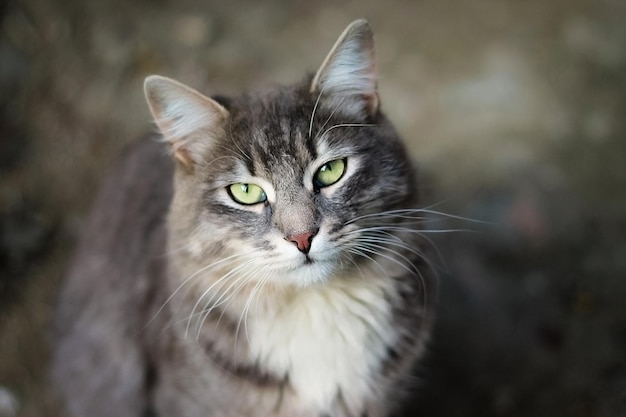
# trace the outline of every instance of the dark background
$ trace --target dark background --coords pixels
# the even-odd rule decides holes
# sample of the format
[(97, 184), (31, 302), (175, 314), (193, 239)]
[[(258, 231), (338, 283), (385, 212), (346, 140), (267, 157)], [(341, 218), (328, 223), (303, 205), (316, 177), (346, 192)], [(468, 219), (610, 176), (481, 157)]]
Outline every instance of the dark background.
[(56, 294), (73, 244), (104, 172), (124, 146), (153, 129), (142, 95), (142, 79), (151, 72), (174, 77), (209, 94), (228, 93), (299, 80), (304, 72), (315, 70), (345, 26), (356, 18), (367, 17), (376, 33), (382, 105), (407, 141), (413, 156), (420, 163), (426, 204), (446, 213), (490, 221), (486, 224), (463, 221), (438, 221), (432, 227), (475, 230), (432, 235), (442, 253), (439, 283), (439, 317), (428, 360), (421, 372), (422, 385), (415, 416), (542, 416), (605, 417), (626, 416), (626, 26), (626, 3), (621, 0), (534, 0), (312, 1), (149, 1), (7, 0), (0, 2), (0, 416), (9, 415), (12, 405), (20, 416), (59, 415), (54, 389), (46, 381), (50, 326)]

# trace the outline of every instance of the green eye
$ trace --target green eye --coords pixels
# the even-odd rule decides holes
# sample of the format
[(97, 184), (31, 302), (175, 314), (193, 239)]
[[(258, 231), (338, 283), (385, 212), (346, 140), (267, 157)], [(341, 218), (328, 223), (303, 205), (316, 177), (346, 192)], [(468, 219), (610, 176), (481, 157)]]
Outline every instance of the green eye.
[(245, 205), (252, 205), (264, 202), (268, 199), (263, 189), (258, 186), (254, 184), (237, 183), (231, 185), (227, 187), (227, 191), (228, 191), (232, 199), (238, 203)]
[(345, 171), (346, 167), (346, 159), (338, 159), (326, 163), (319, 168), (314, 177), (314, 183), (315, 187), (320, 188), (326, 187), (334, 184), (339, 181), (343, 175)]

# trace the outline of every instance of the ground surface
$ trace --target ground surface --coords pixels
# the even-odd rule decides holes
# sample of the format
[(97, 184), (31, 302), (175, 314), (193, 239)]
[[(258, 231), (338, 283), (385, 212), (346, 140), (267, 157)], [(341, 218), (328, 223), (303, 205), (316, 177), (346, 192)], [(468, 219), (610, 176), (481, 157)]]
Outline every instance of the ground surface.
[(436, 227), (480, 229), (480, 233), (448, 233), (436, 239), (449, 272), (441, 273), (439, 318), (415, 416), (542, 416), (603, 417), (626, 416), (626, 92), (626, 3), (619, 0), (584, 0), (370, 1), (341, 3), (330, 1), (136, 1), (20, 0), (0, 3), (0, 416), (11, 391), (22, 416), (57, 415), (53, 391), (44, 378), (49, 354), (48, 331), (56, 292), (72, 246), (103, 172), (123, 147), (152, 128), (141, 90), (142, 79), (151, 72), (171, 76), (208, 93), (231, 93), (274, 83), (291, 83), (318, 66), (339, 33), (353, 18), (366, 17), (376, 32), (381, 95), (384, 108), (409, 143), (412, 154), (422, 167), (426, 202), (447, 213), (487, 220), (492, 223), (442, 222)]

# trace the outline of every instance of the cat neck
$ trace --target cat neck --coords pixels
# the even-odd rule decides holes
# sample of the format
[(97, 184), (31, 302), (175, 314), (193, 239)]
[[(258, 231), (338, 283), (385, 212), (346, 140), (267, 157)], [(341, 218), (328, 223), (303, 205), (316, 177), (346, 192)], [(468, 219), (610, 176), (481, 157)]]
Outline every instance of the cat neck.
[(287, 282), (300, 282), (293, 276), (264, 283), (261, 278), (238, 282), (230, 272), (234, 266), (228, 262), (214, 266), (218, 261), (192, 262), (190, 252), (201, 248), (188, 248), (187, 251), (172, 252), (171, 293), (178, 293), (178, 321), (185, 338), (202, 347), (212, 363), (254, 384), (265, 386), (285, 386), (299, 398), (298, 403), (316, 415), (359, 415), (367, 403), (376, 397), (380, 374), (390, 350), (401, 336), (395, 329), (393, 307), (400, 297), (398, 283), (395, 278), (407, 273), (403, 265), (384, 257), (377, 256), (330, 275), (324, 282), (301, 287)]
[(313, 407), (330, 413), (336, 402), (340, 392), (343, 405), (349, 409), (356, 411), (362, 408), (364, 399), (373, 397), (373, 375), (380, 367), (387, 350), (386, 346), (395, 342), (395, 336), (392, 329), (392, 313), (389, 301), (394, 295), (391, 283), (378, 277), (353, 276), (294, 292), (286, 303), (270, 315), (260, 315), (249, 318), (248, 332), (250, 353), (253, 358), (264, 358), (266, 367), (276, 375), (288, 375), (290, 384), (302, 399)]
[[(229, 301), (215, 308), (205, 320), (199, 341), (214, 362), (223, 368), (258, 385), (287, 385), (307, 410), (315, 410), (316, 415), (359, 415), (366, 403), (375, 397), (376, 378), (388, 353), (388, 348), (396, 343), (391, 300), (397, 298), (396, 289), (391, 280), (372, 270), (365, 269), (355, 273), (338, 277), (324, 284), (309, 286), (305, 288), (268, 286), (261, 289), (248, 288)], [(349, 412), (337, 413), (338, 408)]]

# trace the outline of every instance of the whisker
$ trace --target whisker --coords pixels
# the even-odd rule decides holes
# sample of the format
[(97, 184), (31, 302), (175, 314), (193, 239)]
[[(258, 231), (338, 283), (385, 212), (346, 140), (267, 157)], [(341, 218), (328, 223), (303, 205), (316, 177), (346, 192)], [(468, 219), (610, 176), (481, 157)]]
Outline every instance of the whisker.
[[(417, 234), (421, 235), (426, 234), (449, 233), (459, 232), (470, 233), (479, 233), (478, 231), (470, 229), (464, 229), (460, 228), (452, 229), (415, 229), (407, 228), (402, 226), (394, 225), (388, 226), (375, 226), (359, 229), (352, 230), (345, 233), (346, 235), (358, 233), (364, 231), (375, 231), (379, 230), (390, 231), (397, 231), (407, 233)], [(402, 225), (406, 225), (403, 222)]]
[(243, 319), (244, 328), (244, 332), (246, 336), (246, 340), (250, 342), (249, 334), (248, 330), (247, 317), (251, 306), (254, 300), (254, 298), (264, 286), (269, 279), (269, 275), (266, 270), (266, 268), (263, 268), (263, 277), (256, 283), (247, 300), (242, 311), (242, 313), (238, 322), (235, 334), (235, 350), (241, 323)]
[[(360, 249), (367, 251), (375, 255), (377, 255), (395, 263), (408, 272), (419, 279), (422, 289), (424, 289), (423, 294), (423, 302), (426, 307), (428, 301), (428, 295), (426, 289), (427, 287), (425, 278), (419, 269), (406, 257), (396, 251), (385, 246), (366, 242), (361, 242)], [(380, 250), (385, 250), (390, 253), (397, 256), (406, 262), (407, 264), (403, 263), (393, 257), (380, 252)], [(411, 269), (406, 265), (410, 265)]]
[(380, 243), (386, 244), (401, 248), (405, 250), (421, 257), (425, 257), (423, 253), (417, 249), (410, 246), (400, 239), (395, 236), (391, 235), (392, 238), (384, 236), (377, 236), (369, 234), (361, 237), (357, 241)]
[(181, 283), (164, 302), (150, 320), (145, 324), (144, 329), (151, 324), (162, 311), (166, 306), (176, 295), (179, 291), (193, 279), (200, 274), (225, 262), (241, 256), (243, 256), (252, 253), (252, 251), (235, 254), (222, 259), (199, 269), (199, 270), (192, 274)]
[(433, 215), (475, 223), (484, 224), (494, 224), (492, 222), (460, 216), (446, 213), (426, 208), (417, 208), (413, 209), (399, 209), (381, 212), (379, 213), (373, 213), (355, 217), (355, 218), (348, 220), (345, 224), (350, 224), (364, 219), (383, 218), (402, 218), (418, 220), (429, 219), (429, 218), (421, 216), (416, 217), (414, 214), (426, 214)]
[(316, 135), (316, 139), (320, 137), (319, 132), (322, 131), (334, 115), (339, 108), (340, 108), (344, 101), (346, 97), (347, 96), (343, 95), (331, 113), (322, 126), (321, 126)]
[(359, 239), (368, 239), (372, 234), (384, 236), (378, 236), (382, 243), (392, 244), (403, 248), (419, 256), (426, 262), (433, 271), (437, 269), (428, 257), (421, 251), (409, 245), (398, 236), (390, 232), (395, 231), (419, 235), (423, 239), (431, 246), (436, 253), (439, 260), (444, 270), (447, 270), (443, 256), (433, 241), (419, 230), (407, 228), (391, 226), (377, 226), (373, 227), (352, 230), (344, 233), (344, 236), (347, 236), (356, 234), (360, 236)]
[(324, 88), (322, 88), (319, 93), (318, 95), (315, 103), (312, 112), (309, 125), (308, 137), (311, 138), (312, 128), (315, 114), (321, 98), (324, 91)]
[[(218, 292), (232, 275), (239, 273), (239, 271), (247, 266), (252, 260), (250, 259), (238, 265), (223, 275), (212, 284), (202, 293), (193, 307), (190, 314), (190, 318), (194, 316), (195, 311), (200, 304), (204, 297), (212, 292), (215, 286), (219, 285), (215, 293), (211, 297), (205, 304), (205, 307), (200, 310), (204, 312), (206, 310), (207, 306), (211, 304), (213, 300), (219, 292)], [(191, 321), (189, 321), (186, 330), (186, 336), (190, 326)], [(213, 302), (213, 307), (217, 307), (219, 304)], [(230, 287), (225, 291), (227, 292), (231, 287)]]
[(214, 163), (222, 159), (233, 159), (237, 161), (240, 159), (239, 155), (234, 151), (230, 149), (226, 149), (233, 153), (233, 155), (223, 155), (206, 162), (203, 163), (203, 167), (207, 168), (208, 167), (209, 167)]
[[(417, 272), (421, 277), (421, 274), (412, 262), (407, 258), (403, 255), (396, 251), (385, 246), (370, 242), (365, 240), (359, 242), (358, 247), (369, 252), (382, 257), (397, 264), (408, 272), (412, 274)], [(406, 264), (393, 257), (376, 250), (375, 249), (385, 250), (397, 256), (406, 262)], [(407, 264), (411, 266), (412, 268), (407, 267)]]
[(449, 271), (442, 253), (441, 252), (435, 243), (429, 236), (420, 233), (420, 237), (426, 241), (435, 252), (440, 263), (443, 267), (443, 271), (449, 272)]
[(421, 212), (453, 219), (465, 221), (474, 223), (491, 225), (495, 224), (494, 222), (483, 220), (466, 217), (442, 212), (429, 209), (425, 208), (420, 209)]
[(389, 275), (388, 275), (386, 270), (380, 265), (380, 263), (362, 251), (361, 248), (355, 247), (351, 247), (353, 248), (348, 249), (348, 252), (353, 254), (367, 259), (373, 263), (378, 268), (379, 268), (383, 275), (388, 279), (389, 279)]
[[(220, 285), (205, 304), (205, 307), (199, 310), (200, 317), (196, 329), (197, 329), (196, 333), (198, 338), (203, 323), (207, 315), (207, 306), (211, 304), (211, 309), (218, 306), (216, 304), (211, 302), (215, 297), (219, 292), (231, 276), (237, 273), (237, 272), (241, 267), (241, 265), (225, 274), (217, 280), (204, 291), (199, 297), (191, 310), (185, 331), (185, 338), (187, 337), (191, 326), (192, 318), (197, 317), (196, 310), (205, 296), (211, 293), (211, 292), (216, 285)], [(227, 291), (232, 287), (230, 287), (225, 290)]]
[(238, 143), (238, 142), (234, 140), (232, 133), (232, 123), (228, 123), (230, 142), (231, 143), (235, 144), (236, 147), (247, 160), (252, 161), (252, 159), (241, 147)]
[[(385, 236), (376, 235), (378, 236), (373, 236), (370, 234), (364, 235), (360, 240), (367, 242), (371, 242), (380, 243), (385, 245), (389, 245), (401, 248), (406, 250), (416, 255), (425, 262), (432, 271), (436, 273), (437, 269), (433, 263), (430, 258), (428, 258), (424, 252), (410, 246), (405, 242), (397, 237), (389, 233), (383, 232), (376, 232), (379, 233), (383, 233)], [(391, 249), (385, 247), (386, 250), (391, 251)], [(408, 262), (412, 264), (409, 260)]]
[[(222, 319), (225, 313), (229, 308), (235, 297), (254, 279), (258, 280), (259, 270), (258, 268), (250, 268), (244, 272), (244, 274), (239, 277), (236, 282), (238, 284), (232, 293), (226, 298), (220, 301), (220, 305), (221, 304), (228, 302), (221, 314), (216, 325), (218, 326)], [(231, 285), (227, 291), (228, 291), (235, 285)], [(265, 268), (263, 267), (261, 271)], [(226, 294), (221, 295), (225, 296)]]
[(345, 124), (340, 124), (334, 125), (329, 128), (320, 135), (318, 135), (318, 137), (322, 137), (324, 136), (330, 131), (337, 128), (350, 127), (376, 127), (381, 126), (376, 124), (356, 123), (343, 123)]
[[(249, 268), (244, 274), (234, 279), (225, 291), (218, 293), (214, 293), (210, 299), (205, 303), (205, 307), (201, 310), (203, 313), (198, 323), (196, 337), (199, 338), (203, 325), (212, 311), (224, 303), (231, 300), (245, 285), (248, 274), (249, 276), (254, 270)], [(239, 273), (250, 265), (255, 260), (251, 259), (238, 266), (219, 279), (218, 282), (228, 278)], [(217, 284), (217, 281), (207, 290), (201, 296), (192, 310), (193, 313), (204, 296), (209, 292), (211, 288)], [(231, 289), (236, 286), (235, 290), (230, 294)], [(218, 296), (217, 300), (213, 303), (213, 299)]]

